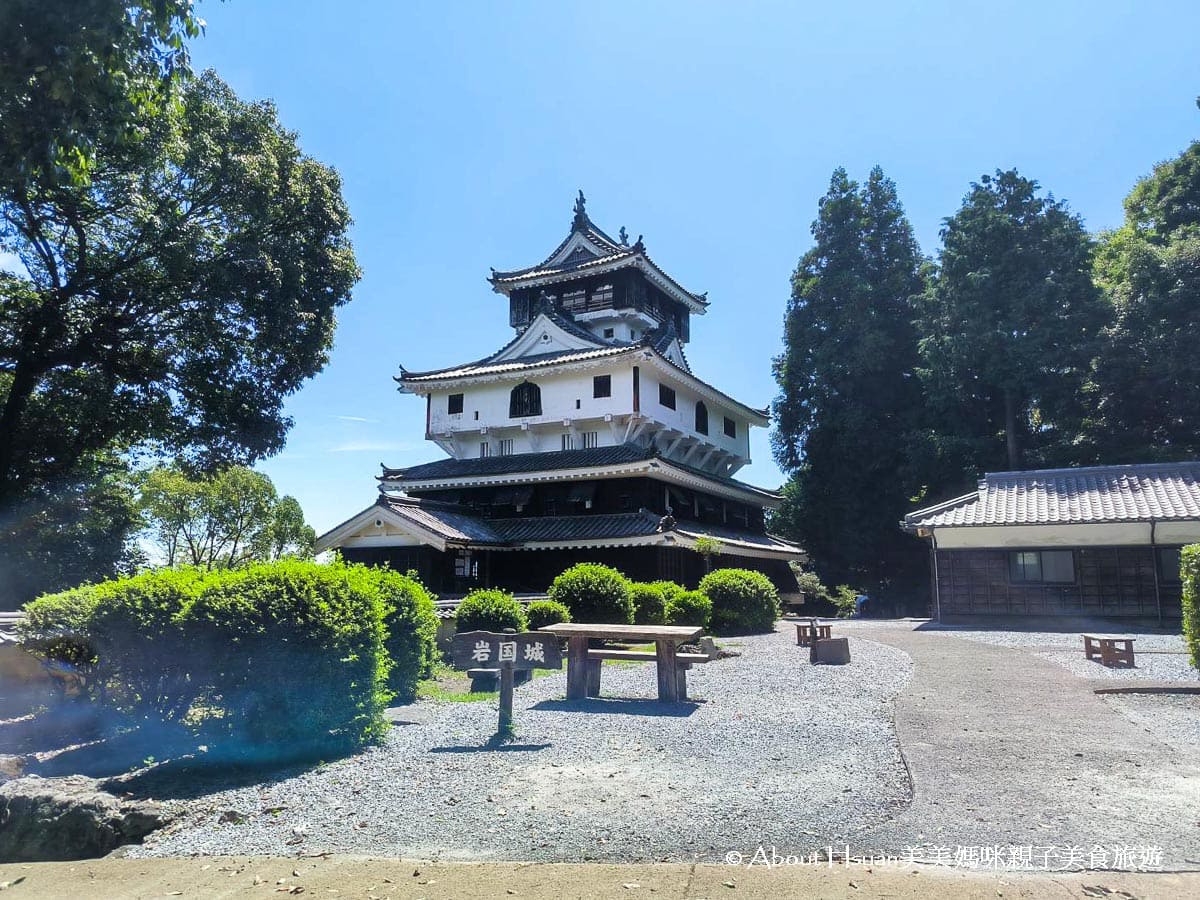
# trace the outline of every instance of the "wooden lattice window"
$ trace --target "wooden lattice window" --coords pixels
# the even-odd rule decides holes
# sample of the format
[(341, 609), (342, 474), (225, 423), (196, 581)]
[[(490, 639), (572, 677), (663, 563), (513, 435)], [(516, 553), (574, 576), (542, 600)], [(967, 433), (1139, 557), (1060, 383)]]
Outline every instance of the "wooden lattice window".
[(515, 387), (510, 394), (510, 409), (509, 414), (510, 418), (526, 417), (541, 415), (542, 411), (540, 388), (533, 382), (523, 382)]

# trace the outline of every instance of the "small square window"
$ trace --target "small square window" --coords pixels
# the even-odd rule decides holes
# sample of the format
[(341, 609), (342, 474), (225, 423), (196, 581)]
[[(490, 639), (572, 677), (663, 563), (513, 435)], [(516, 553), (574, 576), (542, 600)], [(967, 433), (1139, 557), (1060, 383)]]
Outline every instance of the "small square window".
[(447, 402), (447, 410), (448, 414), (462, 414), (464, 407), (464, 394), (460, 393), (457, 393), (448, 395)]
[(593, 377), (593, 398), (606, 398), (611, 397), (611, 375), (599, 375)]
[(564, 451), (568, 451), (574, 449), (574, 439), (572, 433), (563, 433), (561, 436), (561, 449)]
[(486, 458), (490, 456), (490, 443), (485, 441), (480, 443), (480, 452), (479, 454), (480, 458)]
[(499, 444), (498, 455), (503, 456), (513, 455), (513, 439), (500, 439)]
[(676, 394), (675, 390), (665, 385), (659, 384), (659, 403), (663, 406), (672, 409), (676, 409)]
[(725, 435), (731, 438), (737, 438), (737, 428), (735, 420), (727, 416), (723, 420), (723, 430)]
[(615, 333), (614, 328), (605, 328), (603, 331), (603, 337), (606, 339), (612, 339), (615, 337)]
[(598, 432), (594, 431), (582, 432), (583, 449), (592, 449), (598, 447)]

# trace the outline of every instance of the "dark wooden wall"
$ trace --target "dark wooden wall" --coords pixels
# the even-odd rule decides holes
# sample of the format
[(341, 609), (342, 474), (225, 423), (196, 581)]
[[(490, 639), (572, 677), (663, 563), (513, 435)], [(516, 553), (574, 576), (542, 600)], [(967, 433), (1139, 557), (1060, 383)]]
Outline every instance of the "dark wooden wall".
[[(1155, 592), (1155, 554), (1151, 547), (1090, 547), (1075, 549), (1076, 584), (1028, 584), (1012, 583), (1009, 576), (1009, 550), (998, 549), (937, 550), (937, 571), (941, 616), (966, 615), (1088, 616), (1153, 619), (1159, 615)], [(1160, 587), (1163, 614), (1166, 619), (1179, 619), (1181, 615), (1180, 584), (1162, 580)]]

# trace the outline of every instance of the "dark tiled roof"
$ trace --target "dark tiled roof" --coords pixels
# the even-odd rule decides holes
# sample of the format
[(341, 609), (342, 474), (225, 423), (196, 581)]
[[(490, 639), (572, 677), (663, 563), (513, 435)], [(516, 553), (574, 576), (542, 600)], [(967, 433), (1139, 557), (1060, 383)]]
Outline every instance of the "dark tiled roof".
[(745, 531), (718, 526), (682, 521), (675, 527), (678, 532), (693, 539), (703, 536), (716, 538), (731, 548), (742, 548), (800, 552), (799, 546), (768, 534)]
[(1200, 519), (1200, 461), (1170, 464), (1154, 464), (988, 473), (980, 482), (977, 492), (907, 514), (903, 523), (906, 528), (953, 526), (1089, 523)]
[(551, 541), (597, 540), (655, 535), (660, 517), (649, 513), (624, 513), (574, 516), (555, 516), (497, 519), (489, 520), (489, 525), (512, 543)]
[(432, 479), (498, 475), (624, 464), (652, 458), (654, 451), (638, 447), (632, 443), (612, 446), (583, 449), (517, 454), (464, 459), (449, 458), (402, 469), (383, 468), (383, 477), (406, 481), (423, 481)]
[(566, 350), (493, 362), (491, 358), (446, 369), (415, 373), (405, 371), (395, 380), (407, 383), (467, 377), (535, 369), (560, 364), (619, 355), (634, 348), (628, 345), (574, 350)]
[(381, 506), (448, 541), (493, 544), (502, 544), (506, 540), (490, 527), (487, 521), (472, 514), (468, 509), (451, 504), (412, 498), (400, 498), (382, 495), (377, 499), (377, 505)]

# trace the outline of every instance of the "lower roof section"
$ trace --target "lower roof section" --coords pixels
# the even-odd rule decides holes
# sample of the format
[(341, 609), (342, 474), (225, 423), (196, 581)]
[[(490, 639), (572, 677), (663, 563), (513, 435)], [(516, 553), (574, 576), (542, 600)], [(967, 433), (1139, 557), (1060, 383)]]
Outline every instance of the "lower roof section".
[(657, 450), (628, 443), (594, 448), (460, 459), (449, 458), (402, 469), (384, 467), (380, 477), (381, 489), (415, 491), (502, 484), (525, 484), (552, 481), (572, 481), (610, 477), (645, 476), (686, 485), (702, 490), (771, 508), (777, 507), (781, 499), (778, 493), (727, 477), (720, 477), (663, 457)]
[(510, 551), (566, 548), (648, 546), (694, 548), (699, 537), (717, 538), (733, 554), (789, 560), (804, 557), (799, 547), (770, 535), (668, 519), (643, 511), (630, 513), (486, 519), (473, 514), (468, 508), (438, 501), (381, 495), (376, 503), (317, 539), (317, 552), (344, 547), (377, 547), (429, 545), (441, 551), (453, 548)]

